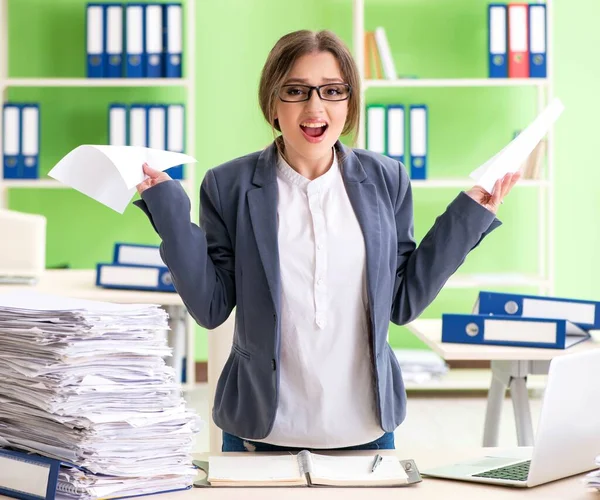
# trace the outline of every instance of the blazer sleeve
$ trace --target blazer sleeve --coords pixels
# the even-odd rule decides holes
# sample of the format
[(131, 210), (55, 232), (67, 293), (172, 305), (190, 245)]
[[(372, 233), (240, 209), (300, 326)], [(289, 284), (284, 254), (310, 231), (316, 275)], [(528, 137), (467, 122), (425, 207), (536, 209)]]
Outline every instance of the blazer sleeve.
[(180, 183), (172, 180), (160, 183), (144, 191), (141, 200), (133, 202), (146, 213), (162, 241), (160, 247), (161, 255), (171, 274), (175, 288), (192, 316), (201, 326), (211, 329), (216, 328), (227, 319), (235, 305), (235, 265), (234, 254), (230, 238), (221, 214), (220, 198), (214, 173), (209, 170), (202, 183), (200, 193), (200, 226), (191, 222), (190, 213), (191, 206), (189, 198)]
[(417, 247), (414, 239), (412, 195), (410, 181), (404, 167), (400, 165), (400, 184), (395, 209), (395, 214), (397, 233), (397, 264), (392, 304), (391, 319), (395, 324), (403, 325), (418, 317), (435, 298), (445, 283), (460, 266), (469, 252), (479, 244), (484, 237), (501, 224), (490, 211), (462, 192), (451, 202), (444, 213), (437, 218), (433, 226)]

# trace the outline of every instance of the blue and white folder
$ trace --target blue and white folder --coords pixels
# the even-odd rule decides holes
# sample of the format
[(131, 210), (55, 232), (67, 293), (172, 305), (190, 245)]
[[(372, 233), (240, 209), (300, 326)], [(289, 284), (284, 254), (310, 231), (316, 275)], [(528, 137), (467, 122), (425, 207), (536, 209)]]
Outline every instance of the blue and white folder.
[(3, 107), (3, 175), (4, 179), (15, 179), (21, 177), (22, 164), (21, 151), (21, 112), (19, 104), (5, 103)]
[(409, 141), (410, 147), (410, 177), (414, 180), (423, 180), (427, 178), (427, 163), (428, 141), (428, 109), (426, 105), (410, 105), (410, 137)]
[(109, 145), (120, 146), (124, 146), (128, 145), (128, 131), (127, 110), (127, 106), (124, 104), (114, 103), (109, 106), (109, 121), (108, 119), (109, 127), (108, 133), (109, 139)]
[(119, 78), (123, 76), (123, 5), (114, 3), (106, 3), (104, 6), (104, 21), (106, 26), (105, 63), (104, 76), (110, 78)]
[(107, 288), (137, 290), (168, 292), (176, 292), (172, 280), (171, 275), (167, 267), (163, 266), (145, 266), (116, 264), (97, 264), (96, 286)]
[(165, 264), (160, 255), (160, 247), (156, 245), (149, 245), (126, 243), (116, 243), (114, 249), (114, 256), (113, 263), (117, 264), (132, 265), (155, 266), (164, 267)]
[(128, 145), (140, 147), (148, 147), (148, 132), (147, 105), (139, 104), (131, 104), (129, 112), (129, 138)]
[(494, 345), (522, 347), (565, 349), (590, 338), (590, 334), (570, 321), (563, 319), (522, 318), (510, 316), (494, 316), (486, 314), (442, 314), (442, 342), (468, 344)]
[[(185, 152), (185, 108), (183, 104), (172, 104), (167, 106), (167, 139), (166, 149), (169, 151), (183, 153)], [(174, 179), (180, 180), (184, 179), (184, 165), (179, 165), (165, 170)]]
[(126, 53), (125, 58), (126, 72), (126, 76), (130, 78), (141, 78), (145, 76), (146, 57), (145, 52), (145, 4), (132, 4), (125, 4), (125, 39)]
[(547, 45), (546, 4), (529, 4), (529, 52), (530, 62), (529, 66), (530, 70), (530, 77), (537, 78), (547, 78)]
[(366, 128), (366, 149), (383, 155), (387, 154), (386, 133), (386, 114), (386, 107), (382, 105), (374, 105), (367, 105)]
[(25, 179), (35, 179), (39, 177), (39, 155), (40, 133), (40, 119), (39, 104), (28, 104), (21, 105), (21, 148), (22, 166), (21, 177)]
[(105, 45), (104, 41), (106, 32), (105, 28), (103, 4), (97, 3), (87, 3), (86, 22), (87, 54), (87, 76), (90, 78), (100, 78), (105, 76), (104, 72), (105, 64)]
[(404, 164), (405, 158), (405, 106), (397, 104), (387, 106), (387, 154), (392, 158)]
[(164, 57), (163, 52), (163, 6), (160, 4), (149, 4), (145, 6), (145, 65), (145, 76), (149, 78), (159, 78), (164, 77), (163, 61)]
[(148, 141), (148, 147), (155, 149), (164, 150), (166, 149), (166, 106), (162, 105), (149, 105), (147, 109)]
[(502, 315), (527, 318), (558, 319), (568, 320), (584, 329), (600, 329), (600, 302), (551, 297), (494, 292), (480, 291), (479, 295), (474, 308), (474, 312), (481, 314)]
[(164, 6), (165, 11), (163, 17), (165, 38), (164, 42), (165, 52), (165, 76), (169, 78), (182, 78), (182, 72), (183, 23), (182, 5), (179, 3), (169, 3)]
[(507, 4), (488, 4), (488, 56), (489, 78), (508, 78), (508, 64), (507, 43), (508, 37)]

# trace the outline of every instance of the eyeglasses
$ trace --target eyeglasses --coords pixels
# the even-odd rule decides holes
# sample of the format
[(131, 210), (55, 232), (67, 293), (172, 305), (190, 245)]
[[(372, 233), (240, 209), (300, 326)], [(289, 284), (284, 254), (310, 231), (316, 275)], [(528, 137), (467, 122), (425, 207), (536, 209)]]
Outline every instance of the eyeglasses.
[(334, 83), (319, 86), (297, 85), (296, 84), (284, 85), (279, 89), (278, 96), (281, 101), (286, 102), (300, 102), (309, 101), (312, 95), (314, 89), (321, 99), (327, 101), (343, 101), (349, 99), (351, 92), (351, 85), (344, 83)]

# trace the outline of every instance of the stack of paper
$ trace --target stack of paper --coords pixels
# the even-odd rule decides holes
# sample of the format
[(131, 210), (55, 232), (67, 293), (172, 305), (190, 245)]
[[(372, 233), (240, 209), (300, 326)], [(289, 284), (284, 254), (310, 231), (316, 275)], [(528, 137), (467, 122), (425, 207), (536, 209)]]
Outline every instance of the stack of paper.
[[(587, 486), (591, 488), (595, 488), (600, 490), (600, 469), (598, 469), (588, 473), (584, 478), (584, 482)], [(600, 454), (595, 460), (596, 465), (600, 466)]]
[(125, 496), (190, 487), (195, 476), (191, 455), (194, 433), (199, 430), (200, 422), (194, 413), (187, 410), (172, 368), (166, 366), (163, 357), (171, 355), (163, 334), (167, 328), (167, 314), (157, 305), (128, 305), (76, 300), (28, 292), (0, 295), (0, 445), (36, 452), (75, 465), (61, 468), (58, 490), (80, 498), (97, 498), (109, 496)]

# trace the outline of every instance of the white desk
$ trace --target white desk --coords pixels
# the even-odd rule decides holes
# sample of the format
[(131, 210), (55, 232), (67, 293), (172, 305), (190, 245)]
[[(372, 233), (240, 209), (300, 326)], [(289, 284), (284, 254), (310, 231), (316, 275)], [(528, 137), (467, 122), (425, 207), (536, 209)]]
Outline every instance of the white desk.
[(169, 314), (170, 322), (169, 343), (173, 348), (173, 355), (169, 362), (178, 374), (182, 373), (184, 356), (186, 360), (186, 387), (193, 387), (195, 383), (195, 351), (194, 347), (195, 331), (195, 322), (188, 314), (179, 295), (175, 293), (142, 291), (107, 289), (95, 286), (96, 270), (46, 270), (39, 282), (34, 285), (16, 285), (0, 284), (0, 294), (16, 290), (31, 289), (44, 293), (60, 295), (75, 298), (108, 302), (125, 303), (149, 303), (163, 305)]
[(518, 443), (519, 446), (533, 446), (533, 429), (526, 383), (528, 374), (547, 374), (550, 362), (553, 357), (600, 347), (600, 343), (592, 339), (578, 344), (568, 349), (555, 349), (523, 348), (487, 345), (474, 345), (454, 343), (445, 343), (441, 342), (442, 323), (441, 319), (420, 319), (407, 324), (407, 328), (445, 360), (487, 360), (491, 361), (492, 379), (488, 394), (483, 440), (483, 446), (497, 446), (502, 404), (507, 388), (509, 388), (514, 409)]

